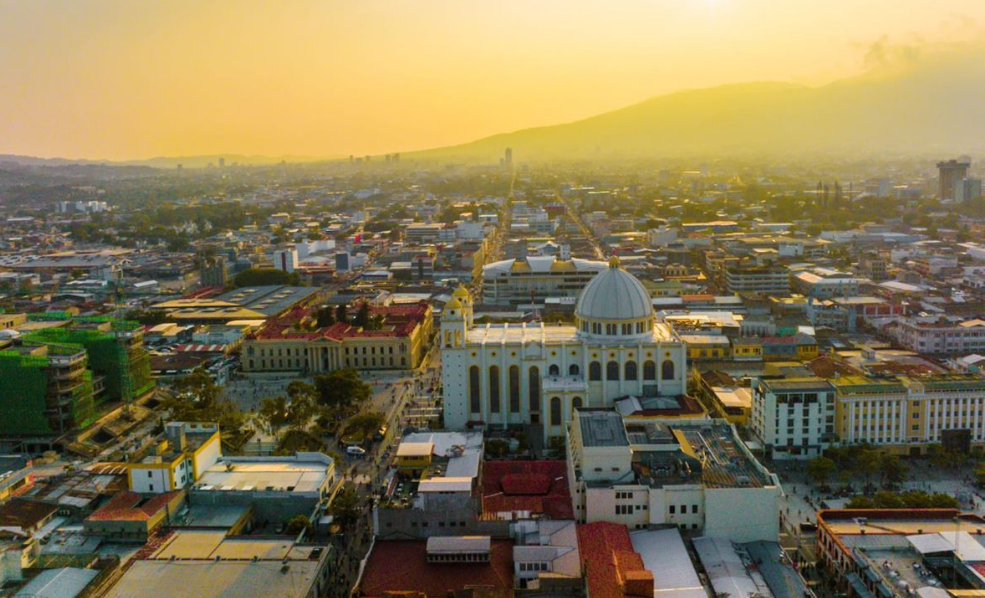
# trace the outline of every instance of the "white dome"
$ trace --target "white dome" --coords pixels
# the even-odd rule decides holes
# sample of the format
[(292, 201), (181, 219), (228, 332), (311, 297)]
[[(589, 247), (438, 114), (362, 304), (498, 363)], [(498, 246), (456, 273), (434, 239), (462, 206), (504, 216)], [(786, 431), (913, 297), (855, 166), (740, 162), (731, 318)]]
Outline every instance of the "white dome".
[(639, 320), (651, 317), (653, 313), (652, 301), (649, 293), (638, 279), (619, 267), (618, 257), (610, 260), (609, 268), (600, 272), (586, 285), (578, 299), (575, 311), (577, 317), (588, 320)]

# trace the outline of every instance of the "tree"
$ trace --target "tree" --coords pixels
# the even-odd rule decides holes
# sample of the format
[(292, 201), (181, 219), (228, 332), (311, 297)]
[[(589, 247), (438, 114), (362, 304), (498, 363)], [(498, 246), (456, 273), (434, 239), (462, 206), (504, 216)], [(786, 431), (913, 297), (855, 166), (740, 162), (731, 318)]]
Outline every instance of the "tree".
[(382, 413), (373, 411), (359, 414), (354, 416), (348, 421), (345, 431), (345, 436), (352, 442), (359, 443), (375, 434), (384, 423), (385, 417)]
[(346, 304), (342, 303), (336, 307), (335, 316), (336, 321), (344, 323), (348, 321), (347, 314), (347, 308)]
[(177, 380), (174, 385), (176, 391), (176, 395), (192, 402), (197, 409), (209, 409), (215, 405), (222, 391), (209, 374), (202, 368), (196, 368), (193, 372)]
[(364, 328), (369, 328), (371, 323), (370, 314), (370, 309), (368, 303), (364, 301), (361, 303), (353, 320), (353, 325)]
[(985, 484), (985, 462), (981, 462), (976, 467), (974, 473), (977, 484), (981, 486)]
[(907, 469), (896, 455), (886, 454), (881, 457), (879, 463), (879, 469), (883, 485), (895, 485), (905, 481)]
[(358, 405), (369, 399), (372, 393), (371, 387), (360, 379), (357, 370), (350, 368), (333, 371), (326, 375), (314, 376), (314, 383), (318, 393), (318, 401), (321, 405), (332, 408), (347, 408), (354, 405)]
[(271, 434), (287, 422), (287, 405), (284, 397), (262, 399), (257, 415), (261, 422)]
[(329, 509), (330, 513), (343, 530), (347, 529), (357, 522), (360, 514), (359, 503), (359, 497), (354, 488), (351, 484), (347, 484), (336, 496)]
[(284, 271), (270, 268), (262, 268), (258, 269), (251, 269), (245, 270), (237, 274), (234, 279), (234, 284), (238, 287), (264, 286), (273, 285), (288, 285), (297, 283), (298, 277)]
[(334, 312), (330, 306), (321, 306), (316, 312), (316, 326), (319, 328), (324, 328), (333, 325), (336, 321)]
[(506, 457), (509, 453), (509, 444), (506, 440), (499, 438), (494, 438), (486, 441), (485, 452), (486, 455), (493, 458), (501, 458)]
[(306, 516), (302, 514), (299, 514), (289, 520), (287, 524), (287, 532), (291, 535), (297, 535), (303, 532), (308, 532), (312, 527), (310, 519)]
[(807, 470), (808, 476), (820, 485), (825, 485), (830, 476), (834, 473), (837, 468), (835, 461), (830, 458), (823, 456), (819, 456), (808, 463)]
[(305, 430), (316, 412), (316, 405), (317, 391), (315, 387), (301, 381), (295, 380), (288, 385), (287, 392), (290, 402), (287, 408), (287, 419), (292, 428), (296, 430)]
[(198, 368), (190, 374), (176, 381), (174, 395), (165, 401), (165, 405), (171, 412), (171, 417), (178, 421), (201, 422), (217, 422), (224, 430), (237, 430), (242, 426), (244, 419), (242, 412), (231, 400), (222, 398), (222, 388), (214, 382), (209, 374), (203, 368)]

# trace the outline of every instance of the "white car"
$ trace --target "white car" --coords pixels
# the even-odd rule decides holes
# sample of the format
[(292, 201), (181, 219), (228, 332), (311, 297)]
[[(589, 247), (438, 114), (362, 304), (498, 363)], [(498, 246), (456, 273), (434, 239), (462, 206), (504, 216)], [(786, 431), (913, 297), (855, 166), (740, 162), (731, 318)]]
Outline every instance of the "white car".
[(355, 445), (351, 445), (346, 448), (346, 453), (353, 456), (363, 456), (366, 454), (366, 450), (361, 447)]

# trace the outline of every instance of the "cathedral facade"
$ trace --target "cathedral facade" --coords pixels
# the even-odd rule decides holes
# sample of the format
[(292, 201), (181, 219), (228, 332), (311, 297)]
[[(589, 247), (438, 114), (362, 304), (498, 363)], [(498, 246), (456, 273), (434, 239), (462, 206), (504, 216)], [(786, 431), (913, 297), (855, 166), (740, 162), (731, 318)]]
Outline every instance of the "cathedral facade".
[(656, 321), (650, 296), (639, 280), (621, 268), (617, 258), (611, 258), (609, 267), (595, 276), (582, 291), (575, 308), (575, 326), (519, 323), (474, 325), (472, 299), (464, 288), (457, 289), (443, 311), (440, 336), (444, 395), (444, 422), (447, 429), (464, 429), (470, 426), (503, 427), (542, 426), (545, 438), (562, 436), (575, 408), (610, 407), (615, 399), (634, 395), (645, 405), (648, 399), (679, 396), (686, 392), (686, 349), (681, 340), (666, 324)]

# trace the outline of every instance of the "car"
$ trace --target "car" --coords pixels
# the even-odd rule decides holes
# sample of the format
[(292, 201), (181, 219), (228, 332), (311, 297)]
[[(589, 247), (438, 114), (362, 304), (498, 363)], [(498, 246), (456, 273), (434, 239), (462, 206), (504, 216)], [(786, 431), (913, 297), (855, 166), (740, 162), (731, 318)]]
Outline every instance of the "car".
[(346, 448), (346, 454), (353, 456), (362, 456), (366, 455), (366, 450), (361, 447), (355, 445), (351, 445)]

